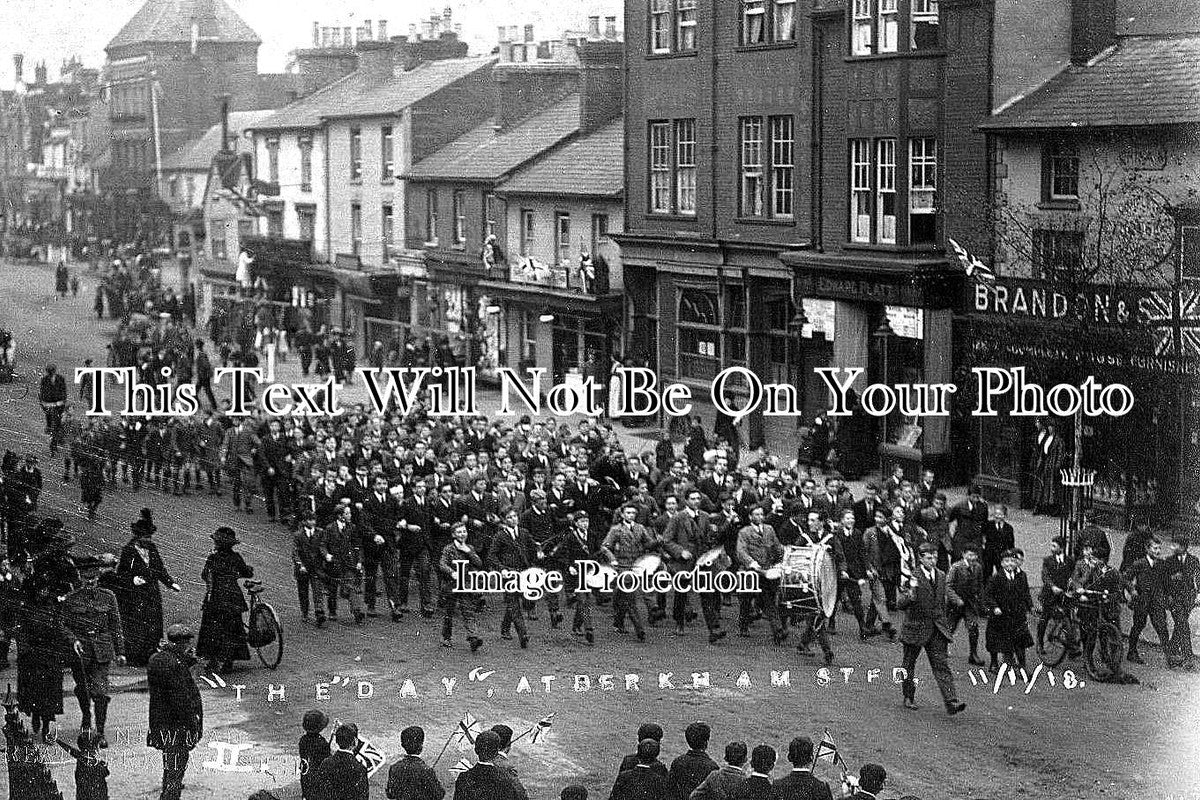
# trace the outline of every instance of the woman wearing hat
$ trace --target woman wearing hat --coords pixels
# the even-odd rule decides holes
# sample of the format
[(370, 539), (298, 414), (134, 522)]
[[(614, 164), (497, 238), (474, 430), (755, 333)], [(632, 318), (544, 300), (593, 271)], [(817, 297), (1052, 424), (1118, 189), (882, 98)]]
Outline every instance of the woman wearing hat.
[(207, 559), (201, 576), (205, 582), (207, 589), (202, 611), (201, 624), (196, 651), (198, 658), (207, 659), (211, 670), (228, 672), (234, 660), (250, 660), (246, 631), (242, 615), (249, 609), (238, 580), (253, 578), (254, 571), (233, 548), (239, 542), (233, 529), (221, 526), (212, 535), (215, 549)]
[(167, 571), (153, 537), (156, 527), (153, 522), (150, 509), (144, 508), (139, 519), (131, 523), (132, 537), (122, 550), (116, 575), (121, 616), (125, 636), (127, 661), (131, 666), (144, 667), (157, 648), (163, 636), (163, 618), (162, 599), (159, 583), (178, 593), (180, 588)]
[(16, 612), (15, 637), (17, 641), (17, 687), (20, 712), (31, 715), (34, 735), (41, 734), (47, 743), (53, 739), (50, 729), (55, 717), (63, 713), (63, 660), (68, 650), (55, 596), (49, 586), (44, 585)]

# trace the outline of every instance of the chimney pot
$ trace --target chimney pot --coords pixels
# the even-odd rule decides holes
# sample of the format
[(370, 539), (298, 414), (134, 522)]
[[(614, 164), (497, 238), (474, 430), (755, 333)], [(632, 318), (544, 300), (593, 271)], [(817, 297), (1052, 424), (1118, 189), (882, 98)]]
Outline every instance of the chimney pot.
[(380, 19), (378, 25), (378, 39), (383, 41), (388, 39), (387, 30), (387, 20)]
[(508, 41), (507, 34), (507, 28), (504, 26), (498, 26), (497, 33), (498, 31), (498, 36), (497, 41), (502, 44)]
[(592, 38), (600, 38), (600, 16), (588, 16), (588, 35)]
[(617, 39), (616, 22), (616, 16), (605, 16), (605, 38), (612, 39)]
[(351, 29), (348, 25), (343, 28), (343, 45), (346, 47), (353, 47), (353, 42)]
[(320, 46), (320, 27), (319, 22), (314, 21), (313, 26), (313, 47), (315, 48)]
[(534, 40), (534, 25), (530, 24), (524, 25), (524, 41), (527, 43), (532, 43)]
[(452, 8), (448, 6), (444, 8), (442, 15), (445, 24), (448, 28), (450, 26), (452, 19)]

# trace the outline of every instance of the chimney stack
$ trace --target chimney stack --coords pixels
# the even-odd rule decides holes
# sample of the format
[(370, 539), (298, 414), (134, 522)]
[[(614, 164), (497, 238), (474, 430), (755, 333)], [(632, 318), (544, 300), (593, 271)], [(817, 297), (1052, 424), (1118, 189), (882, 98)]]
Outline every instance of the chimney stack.
[(533, 43), (535, 34), (534, 33), (534, 25), (530, 24), (524, 25), (524, 43)]
[(605, 16), (605, 38), (611, 40), (617, 40), (616, 16)]
[(600, 16), (588, 16), (588, 36), (592, 39), (600, 39)]
[(372, 39), (366, 39), (358, 42), (357, 48), (358, 56), (358, 70), (365, 75), (372, 84), (381, 83), (392, 78), (394, 74), (394, 45), (389, 41), (376, 41)]
[(370, 19), (365, 19), (362, 26), (366, 39), (374, 39), (375, 37), (373, 31), (373, 21)]
[(343, 47), (353, 47), (354, 43), (352, 36), (351, 27), (345, 26), (343, 29)]
[(1070, 0), (1071, 18), (1071, 63), (1078, 66), (1084, 65), (1107, 48), (1116, 43), (1116, 0)]
[(314, 21), (313, 26), (313, 47), (317, 48), (321, 46), (321, 31), (319, 22)]
[(23, 81), (23, 54), (19, 53), (13, 54), (13, 60), (15, 77), (15, 81), (19, 88)]
[(378, 23), (378, 39), (381, 41), (388, 40), (387, 29), (387, 19), (381, 19)]
[(623, 103), (623, 83), (622, 72), (624, 44), (612, 41), (586, 41), (578, 49), (581, 70), (580, 87), (580, 127), (585, 132), (591, 132), (603, 126), (620, 115)]

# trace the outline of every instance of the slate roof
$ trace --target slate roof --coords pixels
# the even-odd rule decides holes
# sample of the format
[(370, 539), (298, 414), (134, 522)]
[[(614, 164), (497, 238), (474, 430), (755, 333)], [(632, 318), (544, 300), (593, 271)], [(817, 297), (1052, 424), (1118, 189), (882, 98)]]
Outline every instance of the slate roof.
[(624, 129), (623, 120), (619, 118), (589, 134), (581, 136), (531, 162), (520, 169), (498, 187), (500, 191), (510, 194), (533, 194), (598, 196), (607, 197), (619, 195), (623, 190)]
[(222, 0), (148, 0), (108, 44), (107, 49), (149, 42), (190, 42), (192, 18), (198, 20), (200, 37), (207, 41), (217, 41), (260, 44), (262, 39)]
[(1200, 34), (1166, 37), (1128, 37), (1120, 40), (1113, 51), (1089, 66), (1069, 67), (1032, 93), (995, 115), (981, 126), (985, 129), (1058, 129), (1200, 123)]
[(369, 116), (396, 113), (427, 96), (479, 70), (492, 67), (496, 60), (489, 56), (423, 62), (412, 70), (399, 72), (390, 80), (375, 82), (365, 71), (359, 70), (281, 109), (255, 126), (255, 130), (301, 129), (318, 127), (324, 119), (359, 116)]
[[(210, 167), (213, 156), (220, 150), (221, 124), (213, 125), (202, 137), (187, 142), (176, 151), (163, 159), (163, 170), (180, 170), (207, 171)], [(231, 136), (240, 136), (245, 130), (274, 113), (272, 110), (233, 112), (229, 113), (229, 128)], [(241, 151), (247, 151), (249, 146), (237, 148)]]
[(484, 181), (497, 180), (539, 154), (578, 132), (580, 96), (576, 93), (500, 132), (494, 129), (495, 119), (490, 119), (411, 167), (402, 177), (414, 179), (454, 179)]

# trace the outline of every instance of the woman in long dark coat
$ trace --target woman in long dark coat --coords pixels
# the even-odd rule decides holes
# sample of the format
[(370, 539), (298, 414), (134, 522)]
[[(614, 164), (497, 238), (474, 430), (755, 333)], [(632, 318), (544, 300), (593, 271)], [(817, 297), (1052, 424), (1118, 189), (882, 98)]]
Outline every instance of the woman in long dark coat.
[(128, 663), (133, 666), (144, 667), (157, 649), (163, 637), (163, 614), (160, 584), (178, 592), (180, 588), (167, 571), (152, 537), (156, 529), (149, 509), (143, 509), (140, 518), (131, 524), (133, 536), (122, 550), (116, 574), (120, 589), (118, 597), (125, 640), (125, 653)]
[(1015, 551), (1007, 549), (1001, 557), (1001, 569), (994, 573), (985, 588), (983, 608), (987, 610), (988, 618), (985, 640), (986, 647), (991, 656), (991, 670), (998, 670), (998, 659), (1001, 654), (1012, 669), (1025, 667), (1025, 650), (1034, 644), (1028, 627), (1027, 616), (1033, 607), (1031, 594), (1025, 573), (1017, 568), (1019, 560)]
[(18, 704), (20, 711), (31, 716), (34, 735), (41, 734), (46, 741), (51, 740), (50, 727), (57, 715), (63, 714), (63, 658), (70, 649), (51, 590), (44, 586), (18, 610), (16, 618)]
[(243, 616), (248, 608), (239, 580), (253, 577), (253, 570), (233, 548), (239, 541), (231, 528), (221, 526), (212, 535), (215, 548), (206, 561), (202, 574), (207, 590), (202, 612), (201, 623), (196, 652), (198, 658), (208, 660), (211, 670), (226, 672), (230, 670), (234, 660), (249, 660), (250, 656)]

